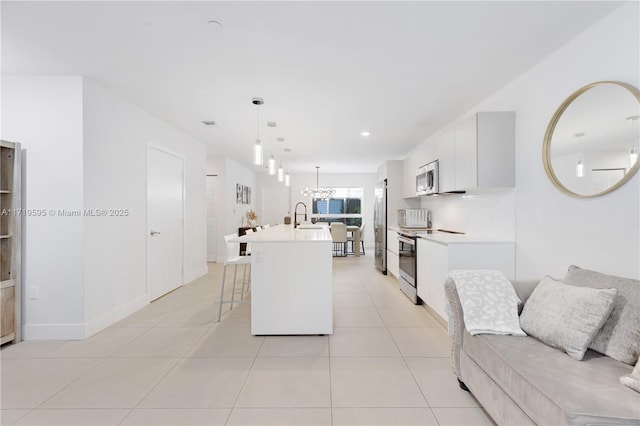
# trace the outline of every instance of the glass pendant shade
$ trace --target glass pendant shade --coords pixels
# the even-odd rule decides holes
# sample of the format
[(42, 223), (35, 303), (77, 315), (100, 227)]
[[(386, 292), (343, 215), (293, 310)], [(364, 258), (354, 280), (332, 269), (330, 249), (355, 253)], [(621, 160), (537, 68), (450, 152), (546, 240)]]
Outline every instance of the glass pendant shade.
[(629, 151), (629, 155), (630, 167), (633, 167), (635, 164), (638, 158), (638, 150), (634, 147)]
[(579, 159), (576, 165), (576, 176), (579, 177), (584, 177), (584, 161)]
[(263, 148), (260, 140), (256, 139), (254, 146), (254, 162), (253, 160), (254, 165), (262, 165), (263, 163)]
[(285, 185), (286, 187), (290, 186), (290, 174), (288, 171), (285, 175), (284, 179)]
[(268, 161), (268, 171), (269, 175), (275, 175), (276, 173), (276, 162), (275, 158), (273, 154), (272, 153)]
[(284, 178), (284, 171), (282, 165), (278, 168), (277, 173), (277, 178), (279, 182), (283, 182)]

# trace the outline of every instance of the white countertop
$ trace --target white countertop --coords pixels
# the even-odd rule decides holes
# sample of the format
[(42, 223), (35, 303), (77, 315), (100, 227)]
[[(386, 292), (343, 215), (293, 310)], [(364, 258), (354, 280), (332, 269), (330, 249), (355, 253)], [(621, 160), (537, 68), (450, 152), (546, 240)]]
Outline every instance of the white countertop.
[[(514, 243), (514, 241), (502, 238), (499, 238), (485, 235), (463, 234), (455, 234), (433, 230), (432, 233), (422, 233), (418, 231), (419, 238), (443, 244), (454, 244), (459, 243), (459, 244), (482, 243)], [(398, 232), (402, 230), (397, 226), (388, 226), (387, 229)]]
[(513, 241), (501, 238), (497, 238), (489, 236), (483, 236), (468, 234), (456, 234), (434, 231), (434, 233), (428, 234), (422, 234), (418, 236), (423, 239), (446, 245), (451, 244), (462, 244), (485, 243), (513, 243)]
[(331, 242), (332, 240), (329, 228), (326, 224), (305, 229), (303, 226), (294, 229), (293, 225), (279, 225), (275, 226), (237, 238), (237, 241), (242, 242), (258, 243), (263, 242)]

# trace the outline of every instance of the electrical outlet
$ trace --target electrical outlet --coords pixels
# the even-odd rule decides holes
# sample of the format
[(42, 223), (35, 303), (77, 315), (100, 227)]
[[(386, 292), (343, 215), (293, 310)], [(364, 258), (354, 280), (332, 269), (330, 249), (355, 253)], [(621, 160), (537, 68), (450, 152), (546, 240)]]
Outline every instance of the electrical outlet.
[(29, 294), (29, 298), (32, 300), (36, 300), (39, 299), (39, 287), (37, 286), (30, 286)]

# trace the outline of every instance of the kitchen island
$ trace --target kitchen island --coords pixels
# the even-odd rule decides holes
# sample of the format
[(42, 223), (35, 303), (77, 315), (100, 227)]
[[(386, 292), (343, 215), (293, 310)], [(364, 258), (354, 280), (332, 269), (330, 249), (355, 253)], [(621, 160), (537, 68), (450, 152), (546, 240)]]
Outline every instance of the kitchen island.
[(304, 229), (295, 228), (291, 225), (278, 225), (256, 233), (239, 237), (237, 241), (251, 243), (251, 335), (303, 335), (332, 334), (332, 239), (328, 226), (319, 226)]

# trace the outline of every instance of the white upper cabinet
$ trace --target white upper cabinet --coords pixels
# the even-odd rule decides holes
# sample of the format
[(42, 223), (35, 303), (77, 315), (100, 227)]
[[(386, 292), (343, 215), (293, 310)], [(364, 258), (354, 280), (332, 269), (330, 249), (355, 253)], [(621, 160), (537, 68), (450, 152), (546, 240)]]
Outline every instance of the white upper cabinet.
[[(476, 188), (513, 187), (515, 183), (515, 112), (480, 112), (455, 126), (455, 190), (467, 190)], [(440, 170), (444, 169), (441, 164)]]
[(456, 133), (454, 128), (450, 128), (436, 137), (435, 142), (437, 148), (439, 164), (439, 192), (447, 192), (456, 190)]

